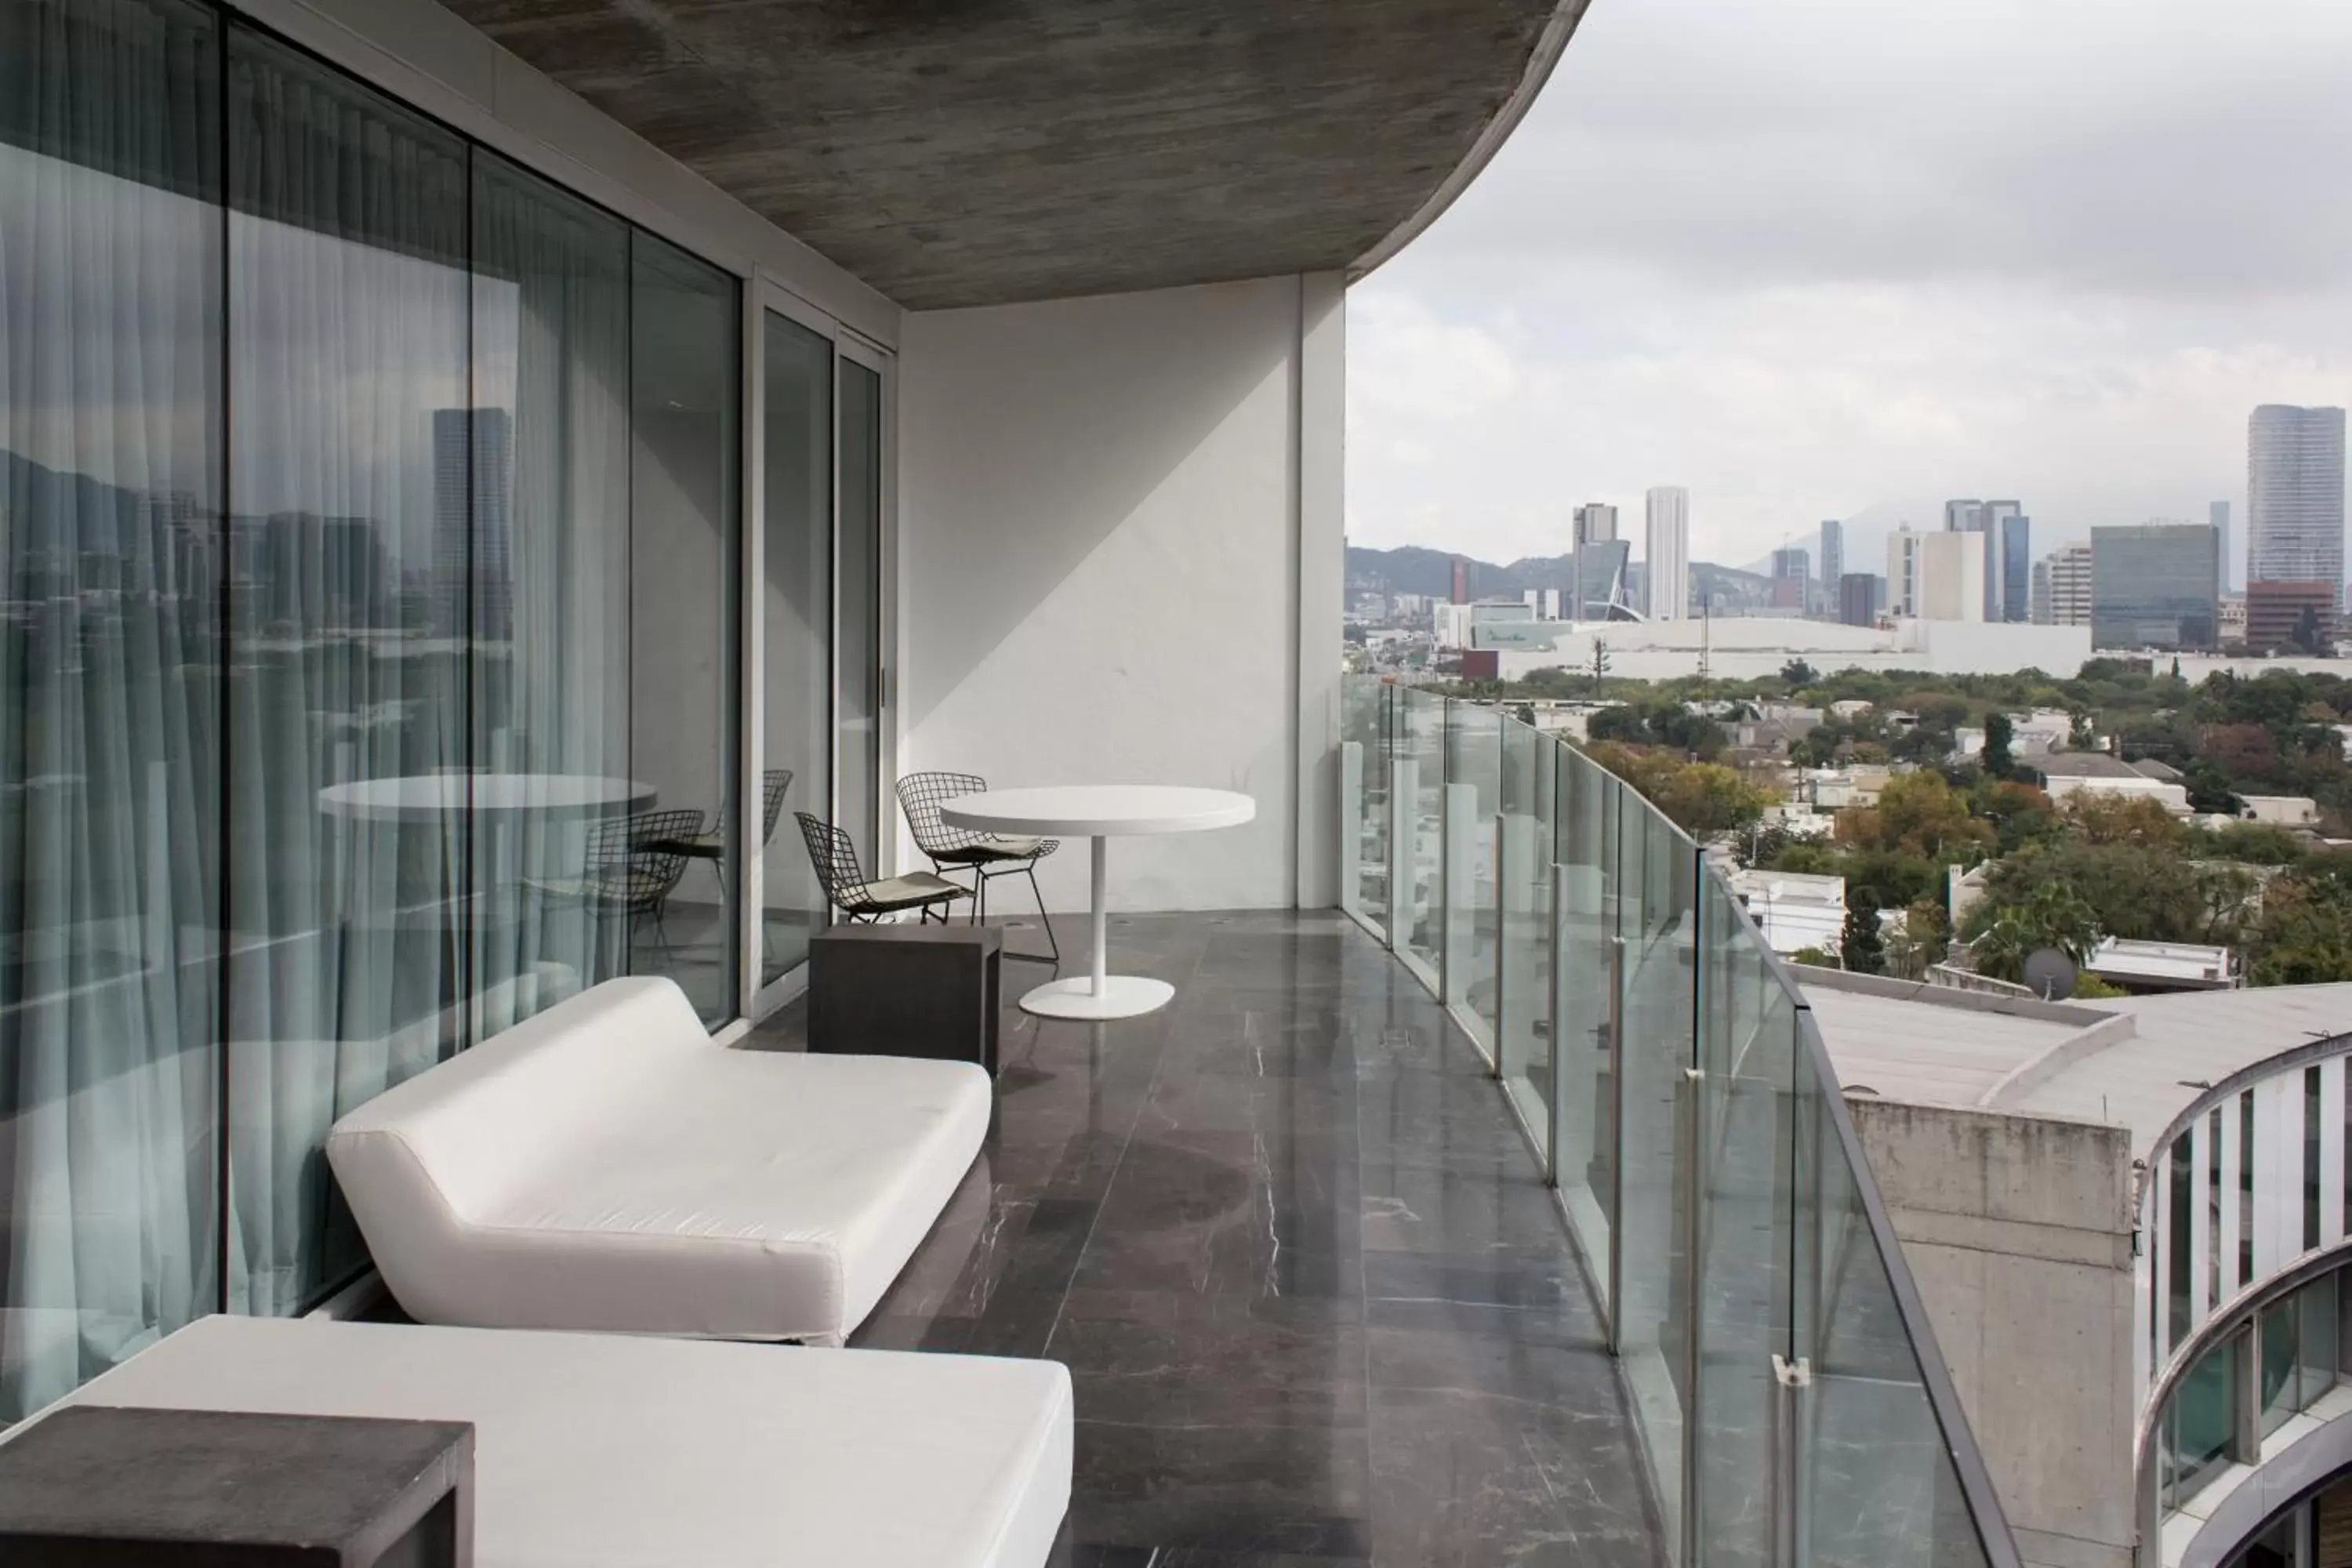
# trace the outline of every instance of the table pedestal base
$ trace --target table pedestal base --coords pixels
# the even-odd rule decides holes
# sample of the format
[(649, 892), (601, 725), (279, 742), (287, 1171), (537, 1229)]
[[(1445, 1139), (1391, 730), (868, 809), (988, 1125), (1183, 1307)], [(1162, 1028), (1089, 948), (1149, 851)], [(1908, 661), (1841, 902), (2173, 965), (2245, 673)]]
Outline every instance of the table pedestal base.
[(1054, 981), (1033, 989), (1022, 997), (1019, 1005), (1025, 1012), (1046, 1017), (1096, 1021), (1139, 1016), (1160, 1009), (1172, 999), (1175, 988), (1166, 982), (1146, 977), (1107, 975), (1098, 982), (1088, 976)]

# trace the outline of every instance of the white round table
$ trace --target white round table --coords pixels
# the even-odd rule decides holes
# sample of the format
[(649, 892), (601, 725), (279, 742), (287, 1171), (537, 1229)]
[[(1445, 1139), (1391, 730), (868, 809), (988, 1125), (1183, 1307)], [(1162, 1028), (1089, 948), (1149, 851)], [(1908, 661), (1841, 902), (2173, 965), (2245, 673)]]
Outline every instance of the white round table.
[(940, 810), (949, 826), (993, 834), (1091, 839), (1092, 970), (1090, 977), (1056, 980), (1032, 990), (1020, 999), (1024, 1010), (1044, 1016), (1096, 1021), (1138, 1016), (1164, 1006), (1173, 996), (1173, 986), (1158, 979), (1107, 973), (1106, 847), (1108, 837), (1202, 831), (1246, 824), (1256, 815), (1253, 797), (1231, 791), (1161, 785), (1079, 785), (993, 791), (949, 800)]
[(460, 772), (368, 779), (329, 786), (319, 793), (322, 808), (333, 815), (371, 821), (425, 818), (461, 812), (607, 815), (643, 808), (657, 798), (654, 786), (628, 779), (572, 774), (469, 773)]

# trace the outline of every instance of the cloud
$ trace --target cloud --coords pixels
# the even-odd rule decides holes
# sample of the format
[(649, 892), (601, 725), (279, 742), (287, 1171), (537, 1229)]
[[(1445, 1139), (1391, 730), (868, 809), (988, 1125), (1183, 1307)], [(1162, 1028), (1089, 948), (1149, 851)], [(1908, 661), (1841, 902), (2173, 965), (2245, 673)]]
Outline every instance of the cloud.
[(2352, 6), (2264, 0), (2225, 13), (2173, 0), (1985, 0), (1940, 8), (1800, 0), (1768, 6), (1648, 0), (1594, 7), (1535, 111), (1454, 212), (1350, 296), (1350, 521), (1360, 542), (1429, 542), (1496, 557), (1559, 551), (1573, 504), (1595, 498), (1634, 507), (1652, 483), (1691, 487), (1696, 555), (1738, 562), (1864, 508), (1933, 517), (1943, 495), (2019, 495), (2046, 542), (2152, 515), (2200, 515), (2210, 499), (2242, 500), (2245, 415), (2259, 401), (2343, 403), (2352, 392), (2352, 164), (2331, 151), (2352, 142)]

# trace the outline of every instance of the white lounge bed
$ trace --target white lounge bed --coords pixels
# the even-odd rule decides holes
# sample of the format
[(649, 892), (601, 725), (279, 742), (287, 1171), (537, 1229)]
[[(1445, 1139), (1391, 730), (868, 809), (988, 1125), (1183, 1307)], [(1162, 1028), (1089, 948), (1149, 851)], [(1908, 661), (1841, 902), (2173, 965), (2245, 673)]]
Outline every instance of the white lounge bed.
[(326, 1152), (384, 1280), (404, 1310), (421, 1323), (836, 1343), (869, 1313), (933, 1224), (981, 1149), (992, 1110), (991, 1082), (977, 1065), (930, 1060), (747, 1051), (713, 1046), (683, 993), (667, 979), (629, 977), (596, 985), (383, 1093), (335, 1123)]
[(1043, 1568), (1070, 1500), (1072, 1395), (1066, 1368), (1045, 1362), (592, 1335), (213, 1317), (192, 1325), (95, 1380), (62, 1403), (471, 1421), (477, 1428), (476, 1565), (491, 1568)]

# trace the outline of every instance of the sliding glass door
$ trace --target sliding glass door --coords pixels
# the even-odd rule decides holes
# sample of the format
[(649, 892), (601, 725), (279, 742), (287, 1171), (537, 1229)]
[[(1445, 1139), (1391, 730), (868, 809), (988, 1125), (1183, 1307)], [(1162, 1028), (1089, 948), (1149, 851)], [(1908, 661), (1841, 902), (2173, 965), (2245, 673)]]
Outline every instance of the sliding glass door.
[(868, 875), (887, 875), (895, 858), (888, 791), (884, 650), (888, 647), (887, 361), (793, 301), (773, 295), (760, 314), (762, 495), (758, 562), (760, 783), (774, 825), (759, 853), (761, 887), (755, 1016), (770, 1011), (792, 994), (814, 934), (830, 918), (795, 812), (845, 831)]

